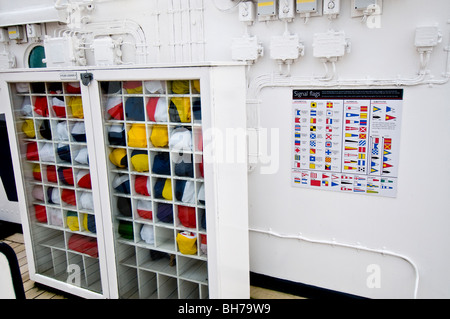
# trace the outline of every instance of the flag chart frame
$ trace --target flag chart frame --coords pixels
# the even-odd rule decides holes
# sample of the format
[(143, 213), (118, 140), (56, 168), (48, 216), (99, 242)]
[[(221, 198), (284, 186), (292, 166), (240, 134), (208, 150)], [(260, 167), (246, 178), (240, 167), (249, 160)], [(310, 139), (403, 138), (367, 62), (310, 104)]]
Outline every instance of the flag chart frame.
[(403, 99), (403, 89), (359, 89), (355, 90), (293, 90), (292, 113), (292, 152), (291, 185), (297, 187), (370, 195), (390, 197), (397, 197), (399, 153)]

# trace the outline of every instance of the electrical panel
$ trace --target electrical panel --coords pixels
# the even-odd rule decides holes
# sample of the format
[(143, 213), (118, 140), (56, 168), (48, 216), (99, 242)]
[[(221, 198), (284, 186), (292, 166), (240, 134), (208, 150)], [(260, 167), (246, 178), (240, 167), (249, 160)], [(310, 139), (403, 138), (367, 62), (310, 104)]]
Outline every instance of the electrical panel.
[(368, 9), (366, 8), (370, 5), (374, 5), (377, 4), (377, 0), (354, 0), (354, 8), (357, 10), (361, 10)]
[(340, 10), (340, 0), (324, 0), (323, 10), (323, 14), (328, 15), (335, 15), (339, 14)]
[(247, 22), (248, 24), (252, 24), (255, 20), (255, 8), (254, 3), (250, 1), (245, 1), (247, 2), (243, 2), (239, 3), (239, 21), (243, 22)]
[(28, 38), (36, 38), (34, 39), (40, 38), (42, 34), (41, 27), (39, 24), (27, 24), (26, 27), (27, 34)]
[(318, 8), (318, 0), (296, 0), (296, 9), (298, 13), (305, 13), (309, 12), (310, 13), (317, 12)]
[(277, 1), (258, 0), (257, 7), (257, 13), (258, 19), (259, 21), (263, 21), (272, 20), (276, 18), (277, 10)]
[(12, 40), (21, 41), (25, 39), (24, 30), (23, 31), (23, 26), (10, 26), (9, 28), (8, 26), (8, 31), (9, 39)]
[(292, 20), (295, 16), (296, 11), (295, 8), (294, 1), (296, 0), (280, 0), (279, 5), (279, 19), (282, 20)]
[(354, 17), (359, 17), (372, 15), (377, 14), (381, 14), (382, 12), (382, 0), (351, 0), (351, 16)]
[(296, 0), (296, 11), (300, 16), (302, 18), (306, 18), (305, 23), (309, 17), (311, 17), (322, 16), (323, 8), (323, 1), (321, 0)]

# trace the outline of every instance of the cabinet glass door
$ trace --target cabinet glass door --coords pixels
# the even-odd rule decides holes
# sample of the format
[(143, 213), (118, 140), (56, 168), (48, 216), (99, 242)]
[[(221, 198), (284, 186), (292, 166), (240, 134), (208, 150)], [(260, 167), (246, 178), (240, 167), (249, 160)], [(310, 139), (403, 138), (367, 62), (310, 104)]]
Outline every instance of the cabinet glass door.
[(85, 116), (85, 108), (83, 104), (80, 83), (45, 81), (47, 82), (27, 82), (9, 83), (13, 114), (15, 122), (26, 205), (36, 274), (97, 293), (102, 294), (102, 278), (100, 269), (97, 221), (101, 220), (94, 208), (93, 195), (97, 191), (92, 189), (90, 173), (90, 156), (86, 137)]
[(196, 79), (184, 80), (120, 81), (100, 81), (99, 85), (103, 122), (110, 200), (116, 259), (118, 293), (120, 298), (208, 298), (208, 275), (207, 240), (204, 187), (200, 80)]

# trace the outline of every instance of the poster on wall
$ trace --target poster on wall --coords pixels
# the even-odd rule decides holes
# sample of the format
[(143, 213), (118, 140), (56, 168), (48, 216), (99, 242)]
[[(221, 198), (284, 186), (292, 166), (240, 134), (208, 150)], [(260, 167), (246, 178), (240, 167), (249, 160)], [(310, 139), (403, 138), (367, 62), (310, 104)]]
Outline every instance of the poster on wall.
[(403, 89), (378, 89), (376, 90), (293, 90), (292, 117), (292, 186), (333, 191), (391, 197), (396, 197), (397, 189), (400, 137), (403, 93)]

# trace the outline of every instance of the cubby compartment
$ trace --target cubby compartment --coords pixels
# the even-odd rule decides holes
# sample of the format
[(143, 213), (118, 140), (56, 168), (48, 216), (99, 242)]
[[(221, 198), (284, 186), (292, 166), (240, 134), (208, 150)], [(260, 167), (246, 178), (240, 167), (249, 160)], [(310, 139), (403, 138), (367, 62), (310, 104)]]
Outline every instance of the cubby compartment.
[(177, 274), (175, 255), (159, 250), (155, 249), (139, 248), (138, 251), (139, 264), (139, 268), (145, 270), (172, 276), (176, 276)]
[(161, 299), (177, 299), (178, 297), (178, 285), (176, 277), (168, 276), (162, 274), (158, 274), (157, 276), (158, 290), (158, 298)]
[(149, 271), (140, 269), (142, 270), (139, 270), (139, 278), (138, 282), (139, 296), (137, 296), (141, 299), (157, 299), (158, 297), (158, 291), (157, 274), (154, 272)]
[(134, 220), (144, 223), (151, 224), (153, 224), (154, 220), (153, 202), (149, 199), (145, 198), (146, 199), (138, 198), (134, 200), (135, 205), (132, 207), (134, 207)]
[(37, 245), (34, 250), (35, 260), (35, 262), (37, 266), (37, 271), (41, 273), (47, 273), (48, 271), (52, 271), (54, 270), (54, 266), (53, 261), (51, 248), (43, 246)]
[(64, 220), (63, 213), (60, 208), (54, 208), (48, 207), (47, 210), (47, 214), (48, 224), (55, 227), (62, 229), (64, 226)]
[(176, 249), (175, 246), (174, 229), (169, 227), (167, 227), (155, 226), (155, 248), (168, 253), (175, 253)]
[(96, 291), (100, 292), (101, 290), (101, 278), (100, 265), (98, 260), (94, 258), (83, 256), (83, 263), (85, 275), (86, 288)]
[(130, 267), (119, 264), (117, 268), (118, 276), (118, 287), (120, 298), (125, 299), (139, 299), (139, 291), (138, 270), (134, 267)]
[(180, 278), (202, 284), (207, 284), (208, 273), (207, 264), (206, 260), (204, 260), (182, 256), (179, 255), (177, 259), (178, 274)]
[(162, 202), (161, 200), (155, 201), (157, 200), (153, 201), (153, 209), (154, 207), (153, 213), (154, 217), (153, 218), (155, 224), (164, 227), (172, 227), (173, 225), (174, 217), (174, 213), (173, 204), (166, 202)]
[(53, 271), (52, 269), (55, 278), (65, 278), (70, 271), (68, 264), (67, 254), (66, 251), (57, 249), (51, 249), (52, 260), (53, 266)]
[(82, 103), (82, 99), (81, 95), (67, 95), (65, 99), (66, 105), (66, 107), (67, 117), (71, 119), (84, 119), (84, 107)]
[(116, 251), (117, 261), (118, 265), (121, 265), (129, 267), (135, 267), (137, 266), (136, 257), (135, 247), (132, 245), (124, 243), (117, 243), (116, 246)]
[(195, 173), (194, 158), (192, 153), (188, 152), (171, 152), (171, 160), (172, 168), (174, 175), (178, 177), (193, 178), (195, 177)]
[(198, 224), (199, 219), (197, 215), (196, 208), (192, 206), (179, 205), (175, 205), (175, 224), (177, 228), (177, 229), (186, 230), (195, 230)]

